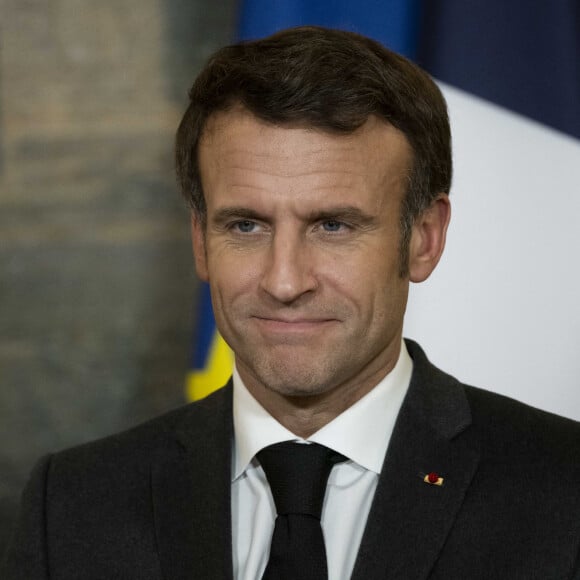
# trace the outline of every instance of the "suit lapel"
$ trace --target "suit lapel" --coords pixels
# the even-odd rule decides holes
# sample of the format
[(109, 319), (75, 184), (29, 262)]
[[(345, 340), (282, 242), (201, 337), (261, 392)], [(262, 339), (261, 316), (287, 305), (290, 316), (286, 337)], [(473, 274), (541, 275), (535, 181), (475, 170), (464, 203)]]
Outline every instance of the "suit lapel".
[(173, 431), (168, 432), (158, 447), (152, 461), (151, 480), (154, 515), (157, 541), (163, 577), (174, 580), (192, 580), (198, 578), (232, 578), (231, 511), (230, 502), (231, 484), (232, 398), (230, 385), (189, 408)]
[[(468, 437), (460, 436), (470, 425), (470, 412), (463, 388), (457, 381), (434, 368), (417, 345), (408, 341), (407, 345), (414, 362), (413, 378), (394, 430), (380, 477), (353, 574), (353, 580), (365, 580), (382, 578), (408, 580), (427, 578), (442, 548), (456, 517), (477, 467), (478, 455), (468, 444)], [(444, 478), (442, 487), (425, 483), (422, 478), (432, 471)]]

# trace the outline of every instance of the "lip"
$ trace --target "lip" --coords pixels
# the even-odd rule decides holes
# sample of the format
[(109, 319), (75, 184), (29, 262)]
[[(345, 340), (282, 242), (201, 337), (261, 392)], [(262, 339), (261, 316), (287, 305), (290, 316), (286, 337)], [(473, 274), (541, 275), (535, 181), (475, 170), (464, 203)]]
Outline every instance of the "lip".
[(289, 319), (280, 317), (264, 317), (256, 316), (254, 318), (260, 327), (267, 331), (275, 333), (307, 333), (321, 330), (338, 321), (334, 319), (304, 318)]

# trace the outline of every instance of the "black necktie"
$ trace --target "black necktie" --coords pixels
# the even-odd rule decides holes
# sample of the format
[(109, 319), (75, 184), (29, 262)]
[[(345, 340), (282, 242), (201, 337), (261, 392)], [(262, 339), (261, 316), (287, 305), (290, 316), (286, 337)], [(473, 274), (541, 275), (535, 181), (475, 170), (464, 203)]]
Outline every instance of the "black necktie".
[(258, 453), (257, 457), (268, 479), (278, 514), (275, 523), (269, 558), (262, 580), (326, 580), (328, 576), (325, 545), (320, 520), (328, 477), (335, 463), (347, 460), (343, 456), (319, 444), (302, 444), (286, 442), (267, 447)]

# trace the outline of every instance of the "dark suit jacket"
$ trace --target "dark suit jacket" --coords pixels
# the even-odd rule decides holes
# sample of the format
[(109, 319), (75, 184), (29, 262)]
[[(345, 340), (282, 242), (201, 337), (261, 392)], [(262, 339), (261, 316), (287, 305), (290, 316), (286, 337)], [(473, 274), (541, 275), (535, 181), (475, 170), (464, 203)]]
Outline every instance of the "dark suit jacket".
[[(580, 579), (580, 424), (529, 407), (509, 399), (461, 384), (431, 365), (417, 344), (407, 343), (414, 362), (412, 383), (395, 426), (352, 578), (359, 580), (386, 579), (465, 579), (546, 580)], [(36, 467), (24, 495), (19, 526), (0, 578), (4, 580), (161, 580), (227, 579), (232, 577), (230, 493), (232, 434), (232, 389), (228, 386), (198, 403), (189, 405), (122, 434), (46, 457)], [(444, 478), (443, 486), (428, 485), (422, 475), (434, 471)]]

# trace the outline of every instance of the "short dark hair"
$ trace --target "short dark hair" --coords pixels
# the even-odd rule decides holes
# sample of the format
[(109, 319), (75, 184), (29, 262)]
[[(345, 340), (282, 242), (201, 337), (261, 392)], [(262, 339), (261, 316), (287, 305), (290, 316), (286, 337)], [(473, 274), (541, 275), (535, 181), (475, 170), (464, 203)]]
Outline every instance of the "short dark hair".
[(393, 125), (405, 135), (414, 151), (408, 186), (401, 212), (401, 250), (406, 258), (413, 221), (441, 193), (449, 193), (452, 173), (451, 140), (446, 103), (439, 89), (427, 73), (408, 60), (371, 39), (355, 33), (317, 27), (299, 27), (282, 31), (263, 39), (240, 43), (220, 49), (211, 57), (195, 81), (189, 93), (190, 103), (178, 129), (176, 141), (176, 166), (181, 189), (194, 212), (205, 222), (206, 208), (198, 159), (199, 143), (208, 119), (211, 115), (240, 105), (262, 120), (278, 125), (307, 126), (339, 134), (348, 134), (360, 127), (373, 115)]

